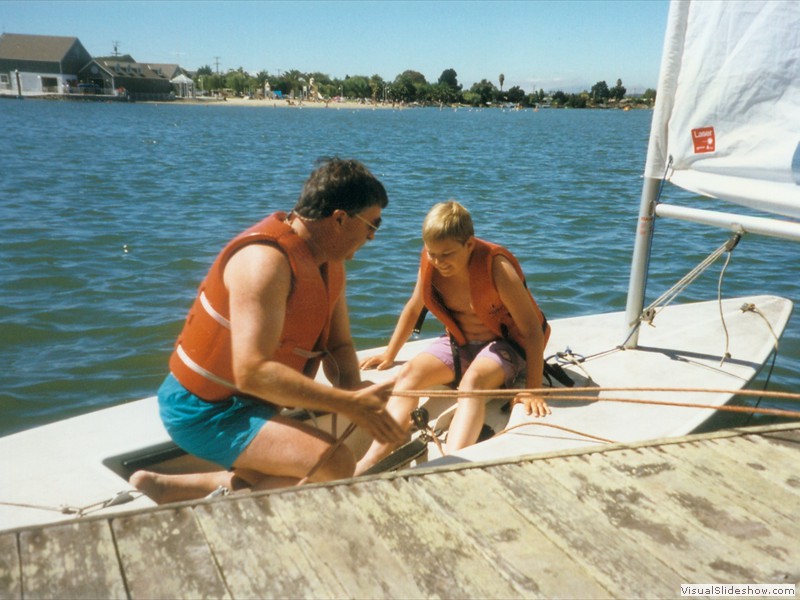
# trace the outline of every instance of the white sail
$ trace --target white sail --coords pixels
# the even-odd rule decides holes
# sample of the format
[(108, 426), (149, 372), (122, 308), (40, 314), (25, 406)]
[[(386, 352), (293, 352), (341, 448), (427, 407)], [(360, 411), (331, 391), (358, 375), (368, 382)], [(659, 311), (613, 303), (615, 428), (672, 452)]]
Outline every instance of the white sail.
[(645, 177), (662, 179), (671, 156), (672, 163), (667, 179), (684, 189), (789, 217), (800, 218), (800, 3), (795, 0), (739, 1), (715, 2), (686, 0), (673, 2), (669, 16)]

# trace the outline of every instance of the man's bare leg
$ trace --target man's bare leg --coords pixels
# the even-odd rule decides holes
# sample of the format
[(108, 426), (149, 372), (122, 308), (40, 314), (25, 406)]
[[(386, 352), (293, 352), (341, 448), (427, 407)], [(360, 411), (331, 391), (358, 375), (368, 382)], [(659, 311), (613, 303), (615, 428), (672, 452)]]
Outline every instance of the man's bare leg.
[(242, 487), (233, 472), (224, 471), (184, 474), (164, 474), (141, 470), (133, 473), (129, 480), (130, 484), (159, 504), (184, 501), (202, 498), (213, 492), (221, 486), (231, 490)]
[[(260, 490), (273, 489), (295, 485), (312, 469), (334, 441), (331, 436), (308, 425), (277, 415), (265, 425), (235, 461), (233, 471), (224, 471), (178, 474), (163, 474), (151, 471), (137, 471), (130, 478), (130, 483), (159, 504), (199, 499), (215, 491), (221, 486), (233, 491), (244, 489)], [(323, 481), (352, 476), (356, 461), (348, 448), (341, 446), (312, 476), (311, 481)]]

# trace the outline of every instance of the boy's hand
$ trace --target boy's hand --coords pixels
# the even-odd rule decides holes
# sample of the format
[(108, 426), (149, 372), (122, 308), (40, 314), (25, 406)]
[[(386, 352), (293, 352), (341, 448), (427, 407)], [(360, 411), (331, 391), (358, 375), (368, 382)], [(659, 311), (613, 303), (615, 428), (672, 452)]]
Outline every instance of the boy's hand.
[(364, 359), (359, 363), (360, 368), (364, 370), (373, 368), (377, 368), (377, 370), (385, 370), (391, 368), (394, 364), (393, 359), (388, 358), (384, 353), (379, 355), (373, 356)]
[(552, 412), (543, 397), (526, 392), (520, 392), (514, 398), (512, 404), (522, 403), (525, 407), (526, 414), (538, 417), (544, 417), (552, 413)]

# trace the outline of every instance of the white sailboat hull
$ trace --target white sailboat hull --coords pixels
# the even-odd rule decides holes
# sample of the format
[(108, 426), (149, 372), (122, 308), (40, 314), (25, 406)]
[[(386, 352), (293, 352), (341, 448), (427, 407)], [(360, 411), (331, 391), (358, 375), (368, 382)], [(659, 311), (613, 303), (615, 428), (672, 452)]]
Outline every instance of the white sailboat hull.
[[(671, 306), (659, 313), (654, 327), (643, 325), (637, 350), (621, 350), (624, 312), (554, 320), (546, 356), (570, 348), (575, 354), (587, 357), (580, 367), (565, 366), (577, 385), (597, 387), (598, 399), (622, 397), (700, 403), (709, 409), (686, 408), (601, 401), (552, 401), (553, 414), (543, 419), (529, 418), (519, 404), (508, 414), (499, 409), (505, 401), (491, 401), (486, 420), (497, 431), (520, 426), (446, 457), (438, 457), (434, 444), (430, 443), (427, 466), (456, 461), (481, 461), (578, 448), (601, 443), (597, 438), (623, 443), (683, 435), (698, 429), (714, 412), (714, 408), (730, 402), (732, 395), (726, 392), (691, 394), (604, 391), (600, 388), (634, 387), (736, 390), (748, 386), (767, 361), (792, 312), (792, 302), (772, 295), (723, 300), (722, 308), (728, 333), (730, 358), (719, 364), (727, 346), (717, 301)], [(57, 511), (58, 506), (84, 507), (110, 499), (119, 492), (130, 488), (125, 478), (142, 456), (173, 447), (160, 421), (155, 397), (151, 397), (0, 438), (0, 491), (0, 530), (24, 527), (75, 517)], [(162, 464), (165, 471), (176, 472), (214, 467), (183, 457)], [(406, 343), (397, 360), (408, 360), (428, 344), (428, 339)], [(152, 506), (150, 499), (141, 496), (130, 503), (101, 509), (105, 512)], [(398, 366), (389, 371), (366, 371), (363, 378), (380, 381), (393, 376)], [(429, 403), (432, 418), (453, 402), (438, 400)], [(369, 441), (356, 435), (349, 442), (356, 453), (363, 451)], [(743, 304), (754, 304), (760, 313), (739, 310)], [(361, 352), (364, 356), (379, 352), (380, 348)]]

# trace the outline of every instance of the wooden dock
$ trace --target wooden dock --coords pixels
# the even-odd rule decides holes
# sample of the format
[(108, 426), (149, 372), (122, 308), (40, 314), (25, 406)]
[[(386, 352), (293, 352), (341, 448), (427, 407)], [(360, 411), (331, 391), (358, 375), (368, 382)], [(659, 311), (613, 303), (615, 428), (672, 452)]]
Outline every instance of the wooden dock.
[(701, 435), (637, 445), (617, 446), (481, 465), (467, 464), (372, 477), (269, 493), (251, 494), (143, 510), (0, 534), (0, 598), (536, 598), (679, 597), (681, 583), (762, 583), (799, 584), (800, 574), (800, 423)]

